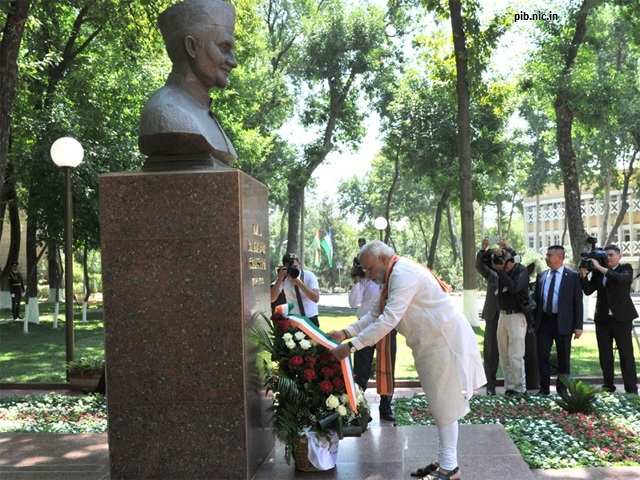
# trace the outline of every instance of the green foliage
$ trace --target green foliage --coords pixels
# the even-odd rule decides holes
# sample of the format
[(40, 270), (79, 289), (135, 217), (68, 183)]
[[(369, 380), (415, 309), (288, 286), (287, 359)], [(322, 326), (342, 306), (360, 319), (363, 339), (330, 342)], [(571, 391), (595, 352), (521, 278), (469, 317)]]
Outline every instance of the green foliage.
[(594, 403), (596, 396), (600, 390), (589, 385), (578, 379), (573, 379), (565, 375), (561, 375), (559, 379), (568, 390), (561, 392), (561, 399), (557, 400), (558, 405), (569, 413), (591, 413), (594, 408)]
[(58, 394), (48, 394), (44, 395), (30, 395), (0, 398), (0, 432), (48, 433), (69, 434), (102, 433), (107, 431), (107, 409), (104, 397), (98, 394), (78, 396), (74, 396)]
[(72, 361), (67, 363), (67, 367), (72, 374), (78, 374), (80, 375), (92, 373), (100, 373), (104, 367), (104, 354), (94, 354), (90, 355), (82, 356)]

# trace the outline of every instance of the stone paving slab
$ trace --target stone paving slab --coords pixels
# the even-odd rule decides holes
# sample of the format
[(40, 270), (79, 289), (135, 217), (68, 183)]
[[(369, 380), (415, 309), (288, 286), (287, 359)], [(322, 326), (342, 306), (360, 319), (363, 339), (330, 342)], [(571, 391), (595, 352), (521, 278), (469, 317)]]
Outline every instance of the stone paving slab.
[[(278, 445), (266, 463), (257, 473), (255, 480), (287, 480), (313, 478), (319, 480), (331, 479), (336, 480), (379, 480), (408, 479), (410, 472), (436, 459), (437, 453), (437, 431), (435, 427), (414, 426), (393, 428), (383, 427), (370, 427), (369, 431), (359, 438), (347, 438), (341, 441), (338, 454), (338, 465), (334, 471), (307, 473), (296, 472), (293, 465), (287, 465), (283, 458), (283, 447)], [(463, 425), (460, 432), (459, 455), (464, 480), (534, 480), (532, 473), (501, 425)]]
[(601, 467), (597, 468), (581, 468), (569, 469), (547, 470), (532, 470), (535, 480), (548, 480), (552, 479), (573, 480), (636, 480), (640, 479), (640, 467), (620, 467), (610, 468)]

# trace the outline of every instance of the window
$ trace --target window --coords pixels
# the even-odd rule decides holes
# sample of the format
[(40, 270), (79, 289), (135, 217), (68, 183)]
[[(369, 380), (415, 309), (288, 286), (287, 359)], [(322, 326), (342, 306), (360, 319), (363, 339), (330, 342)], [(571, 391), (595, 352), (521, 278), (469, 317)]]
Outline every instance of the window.
[(631, 231), (628, 229), (624, 229), (623, 232), (623, 241), (626, 242), (630, 242), (631, 240)]
[(534, 244), (534, 237), (533, 235), (529, 235), (528, 240), (528, 245), (530, 249), (533, 249), (535, 245)]

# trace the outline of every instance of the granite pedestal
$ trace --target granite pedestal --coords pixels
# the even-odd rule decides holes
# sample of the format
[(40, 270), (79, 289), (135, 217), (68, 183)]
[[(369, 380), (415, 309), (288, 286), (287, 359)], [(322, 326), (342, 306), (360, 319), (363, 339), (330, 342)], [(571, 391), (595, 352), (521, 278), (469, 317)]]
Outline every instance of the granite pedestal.
[(111, 479), (250, 479), (274, 445), (266, 411), (267, 404), (257, 370), (258, 352), (250, 338), (250, 329), (259, 322), (259, 312), (269, 313), (269, 301), (267, 188), (249, 176), (235, 169), (199, 171), (111, 174), (100, 177), (100, 206)]

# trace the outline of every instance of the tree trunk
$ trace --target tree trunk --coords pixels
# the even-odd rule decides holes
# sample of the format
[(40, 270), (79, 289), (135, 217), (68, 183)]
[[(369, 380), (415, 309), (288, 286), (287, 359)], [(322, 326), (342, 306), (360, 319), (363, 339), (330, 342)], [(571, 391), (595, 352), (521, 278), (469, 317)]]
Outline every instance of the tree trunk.
[(37, 248), (37, 224), (34, 215), (29, 215), (27, 219), (26, 246), (27, 268), (26, 288), (27, 304), (27, 310), (25, 313), (25, 325), (28, 322), (38, 323), (39, 319), (39, 315), (37, 297), (37, 265), (38, 261)]
[(301, 191), (301, 195), (300, 199), (301, 203), (300, 214), (300, 221), (299, 244), (299, 252), (300, 264), (304, 267), (305, 263), (304, 258), (304, 253), (305, 247), (304, 243), (305, 239), (305, 188), (303, 187)]
[(85, 322), (87, 321), (87, 314), (88, 302), (91, 292), (89, 275), (88, 266), (88, 249), (86, 243), (83, 247), (83, 254), (82, 258), (83, 268), (83, 277), (85, 293), (83, 300), (83, 304), (82, 321)]
[(603, 211), (602, 218), (601, 229), (599, 237), (600, 241), (602, 241), (607, 238), (608, 232), (608, 224), (610, 212), (610, 195), (611, 177), (611, 173), (608, 168), (604, 167), (602, 173), (604, 177), (604, 184), (603, 207)]
[(399, 177), (399, 157), (400, 147), (398, 147), (394, 161), (394, 175), (391, 184), (387, 193), (386, 201), (385, 206), (385, 217), (387, 221), (387, 225), (384, 239), (384, 243), (389, 244), (391, 235), (391, 218), (390, 220), (391, 212), (390, 214), (392, 200), (393, 196)]
[(451, 246), (452, 254), (455, 263), (457, 263), (460, 259), (458, 240), (455, 230), (455, 223), (454, 218), (451, 211), (451, 203), (448, 201), (446, 210), (449, 230), (449, 234)]
[(424, 244), (425, 258), (425, 262), (428, 261), (430, 253), (429, 246), (429, 242), (427, 238), (427, 237), (420, 214), (417, 214), (416, 217), (418, 222), (419, 228), (421, 232)]
[(58, 248), (55, 240), (51, 239), (47, 242), (47, 252), (48, 250), (47, 258), (48, 274), (49, 292), (49, 302), (54, 302), (57, 297), (57, 291), (60, 287), (60, 270), (58, 262), (57, 253)]
[(485, 205), (481, 205), (481, 209), (480, 226), (480, 234), (484, 239), (485, 233)]
[(503, 216), (502, 207), (502, 200), (497, 200), (496, 204), (497, 216), (497, 232), (498, 238), (503, 238), (502, 225), (502, 214)]
[(586, 22), (589, 11), (599, 2), (595, 0), (584, 0), (576, 16), (576, 28), (565, 59), (565, 64), (560, 78), (555, 102), (556, 124), (556, 141), (563, 180), (565, 203), (565, 213), (567, 220), (573, 255), (574, 265), (578, 265), (581, 253), (585, 245), (586, 234), (581, 212), (581, 196), (579, 178), (576, 162), (576, 156), (572, 142), (573, 111), (571, 105), (571, 76), (577, 54), (580, 46), (584, 40), (586, 32)]
[(294, 253), (299, 254), (299, 243), (301, 212), (303, 206), (304, 186), (299, 186), (295, 184), (289, 183), (288, 188), (288, 219), (287, 244), (286, 253)]
[(475, 253), (476, 243), (475, 239), (472, 182), (471, 146), (470, 141), (470, 101), (466, 41), (460, 0), (449, 0), (449, 6), (451, 19), (456, 65), (456, 88), (458, 104), (457, 119), (458, 136), (457, 141), (459, 161), (461, 202), (460, 203), (463, 250), (463, 289), (468, 290), (475, 290), (477, 286), (475, 264)]
[(628, 168), (624, 175), (623, 186), (621, 197), (621, 206), (615, 221), (603, 246), (612, 243), (614, 234), (618, 230), (624, 219), (624, 217), (629, 207), (628, 199), (629, 183), (634, 171), (634, 163), (640, 149), (640, 145), (638, 145), (635, 150), (630, 160)]
[(285, 240), (285, 227), (287, 215), (287, 210), (283, 208), (281, 217), (280, 221), (279, 234), (277, 246), (276, 251), (276, 261), (279, 263), (283, 255), (282, 248), (283, 248), (283, 244)]
[(18, 72), (17, 60), (25, 25), (29, 10), (30, 0), (14, 0), (10, 1), (0, 46), (0, 186), (5, 184), (5, 178), (9, 145), (10, 127), (10, 117), (15, 97)]
[(434, 221), (434, 228), (430, 247), (428, 257), (427, 265), (430, 269), (434, 268), (436, 256), (436, 251), (441, 227), (442, 213), (445, 208), (448, 201), (448, 192), (449, 191), (445, 190), (440, 199), (437, 205)]
[(461, 4), (461, 0), (449, 0), (449, 7), (451, 19), (456, 66), (456, 88), (458, 108), (457, 113), (457, 151), (459, 159), (460, 189), (461, 229), (463, 247), (463, 309), (467, 319), (473, 327), (479, 326), (476, 302), (476, 294), (477, 282), (475, 266), (476, 242), (475, 236), (472, 181), (471, 144), (470, 127), (470, 101), (467, 51)]

